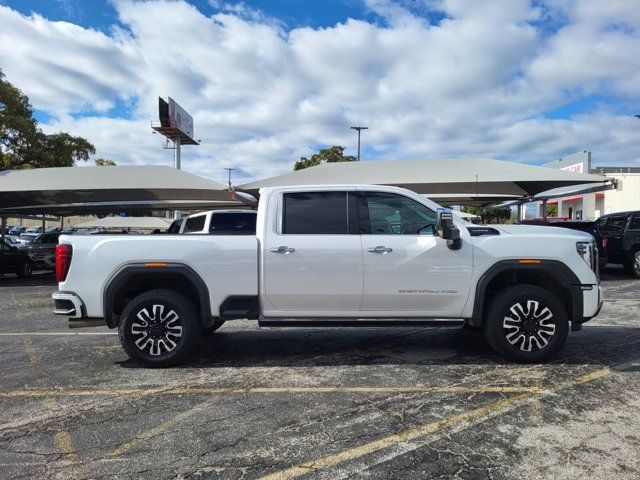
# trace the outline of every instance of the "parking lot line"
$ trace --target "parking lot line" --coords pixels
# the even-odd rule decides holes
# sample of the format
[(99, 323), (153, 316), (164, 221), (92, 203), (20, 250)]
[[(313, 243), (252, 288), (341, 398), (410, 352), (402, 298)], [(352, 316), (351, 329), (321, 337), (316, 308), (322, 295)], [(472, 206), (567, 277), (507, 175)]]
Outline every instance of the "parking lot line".
[[(74, 452), (73, 445), (69, 434), (63, 422), (61, 422), (61, 426), (54, 434), (54, 440), (59, 453), (63, 455), (66, 459), (73, 462), (78, 460), (77, 456)], [(31, 365), (39, 376), (38, 383), (42, 385), (46, 376), (41, 367), (36, 351), (33, 346), (30, 335), (25, 332), (22, 336), (25, 349)], [(45, 406), (48, 410), (56, 410), (60, 408), (58, 401), (53, 396), (45, 396), (43, 402)]]
[(471, 387), (455, 386), (392, 387), (252, 387), (218, 387), (182, 386), (181, 387), (167, 388), (97, 389), (21, 389), (5, 391), (0, 391), (0, 398), (18, 398), (22, 397), (45, 398), (84, 396), (116, 396), (157, 394), (162, 395), (200, 395), (204, 394), (215, 395), (222, 395), (232, 393), (272, 394), (298, 394), (347, 393), (382, 393), (391, 394), (414, 393), (511, 393), (537, 393), (543, 390), (539, 387), (515, 386), (475, 386)]
[[(535, 399), (540, 395), (549, 395), (565, 389), (581, 385), (609, 376), (613, 372), (612, 368), (607, 367), (568, 380), (550, 389), (523, 393), (491, 403), (482, 407), (448, 417), (416, 428), (408, 429), (350, 449), (307, 462), (261, 477), (260, 480), (290, 480), (316, 471), (334, 466), (394, 446), (447, 429), (467, 423), (471, 424), (484, 421), (498, 414), (503, 413), (517, 406), (517, 404), (525, 401)], [(395, 456), (418, 448), (428, 442), (414, 442)], [(615, 366), (619, 368), (629, 364), (633, 364), (638, 360), (633, 360)]]

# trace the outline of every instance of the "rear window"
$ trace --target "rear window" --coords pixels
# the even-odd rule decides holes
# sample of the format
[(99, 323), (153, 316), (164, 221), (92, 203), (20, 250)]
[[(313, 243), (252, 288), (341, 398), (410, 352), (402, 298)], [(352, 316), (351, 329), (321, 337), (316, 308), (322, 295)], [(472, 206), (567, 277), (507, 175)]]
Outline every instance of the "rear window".
[(630, 223), (629, 230), (640, 230), (640, 214), (637, 214), (633, 215)]
[(231, 213), (214, 213), (211, 219), (209, 231), (212, 234), (243, 234), (250, 235), (255, 234), (256, 228), (256, 214), (239, 212), (237, 213), (229, 212)]
[(204, 228), (206, 217), (206, 215), (198, 215), (200, 216), (195, 216), (187, 219), (185, 224), (184, 233), (191, 232), (201, 232)]
[(283, 234), (348, 234), (347, 192), (311, 192), (289, 193), (284, 194)]

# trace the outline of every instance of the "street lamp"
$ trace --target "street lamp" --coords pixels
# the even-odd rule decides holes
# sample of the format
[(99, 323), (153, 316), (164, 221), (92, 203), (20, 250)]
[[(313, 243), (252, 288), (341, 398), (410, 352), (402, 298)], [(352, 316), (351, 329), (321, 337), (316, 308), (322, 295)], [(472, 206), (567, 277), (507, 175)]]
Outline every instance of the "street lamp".
[(368, 127), (358, 126), (351, 126), (350, 128), (354, 130), (357, 130), (358, 134), (357, 158), (357, 161), (360, 161), (360, 155), (361, 135), (361, 131), (364, 130), (368, 129)]

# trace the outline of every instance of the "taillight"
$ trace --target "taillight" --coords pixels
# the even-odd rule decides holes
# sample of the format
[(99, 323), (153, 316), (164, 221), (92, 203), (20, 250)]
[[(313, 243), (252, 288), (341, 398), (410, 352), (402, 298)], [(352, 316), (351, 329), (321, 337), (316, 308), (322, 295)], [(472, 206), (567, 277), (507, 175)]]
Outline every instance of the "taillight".
[(602, 240), (602, 244), (604, 248), (606, 248), (608, 244), (608, 239), (607, 237), (603, 237)]
[(64, 282), (67, 276), (71, 262), (72, 256), (72, 249), (71, 245), (57, 245), (55, 249), (55, 256), (56, 276), (58, 282)]

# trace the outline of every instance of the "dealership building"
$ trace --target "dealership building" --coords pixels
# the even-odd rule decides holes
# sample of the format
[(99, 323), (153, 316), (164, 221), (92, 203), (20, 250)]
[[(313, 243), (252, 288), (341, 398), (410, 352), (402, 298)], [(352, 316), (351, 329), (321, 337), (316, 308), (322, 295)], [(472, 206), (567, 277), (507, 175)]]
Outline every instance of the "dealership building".
[[(579, 220), (594, 220), (606, 214), (634, 210), (640, 210), (640, 167), (618, 167), (612, 166), (602, 167), (592, 167), (592, 156), (590, 151), (584, 151), (547, 163), (542, 166), (579, 173), (587, 173), (603, 175), (615, 180), (615, 189), (592, 192), (572, 192), (567, 188), (567, 195), (547, 200), (547, 205), (558, 204), (558, 217)], [(542, 202), (539, 202), (535, 216), (541, 216)]]

